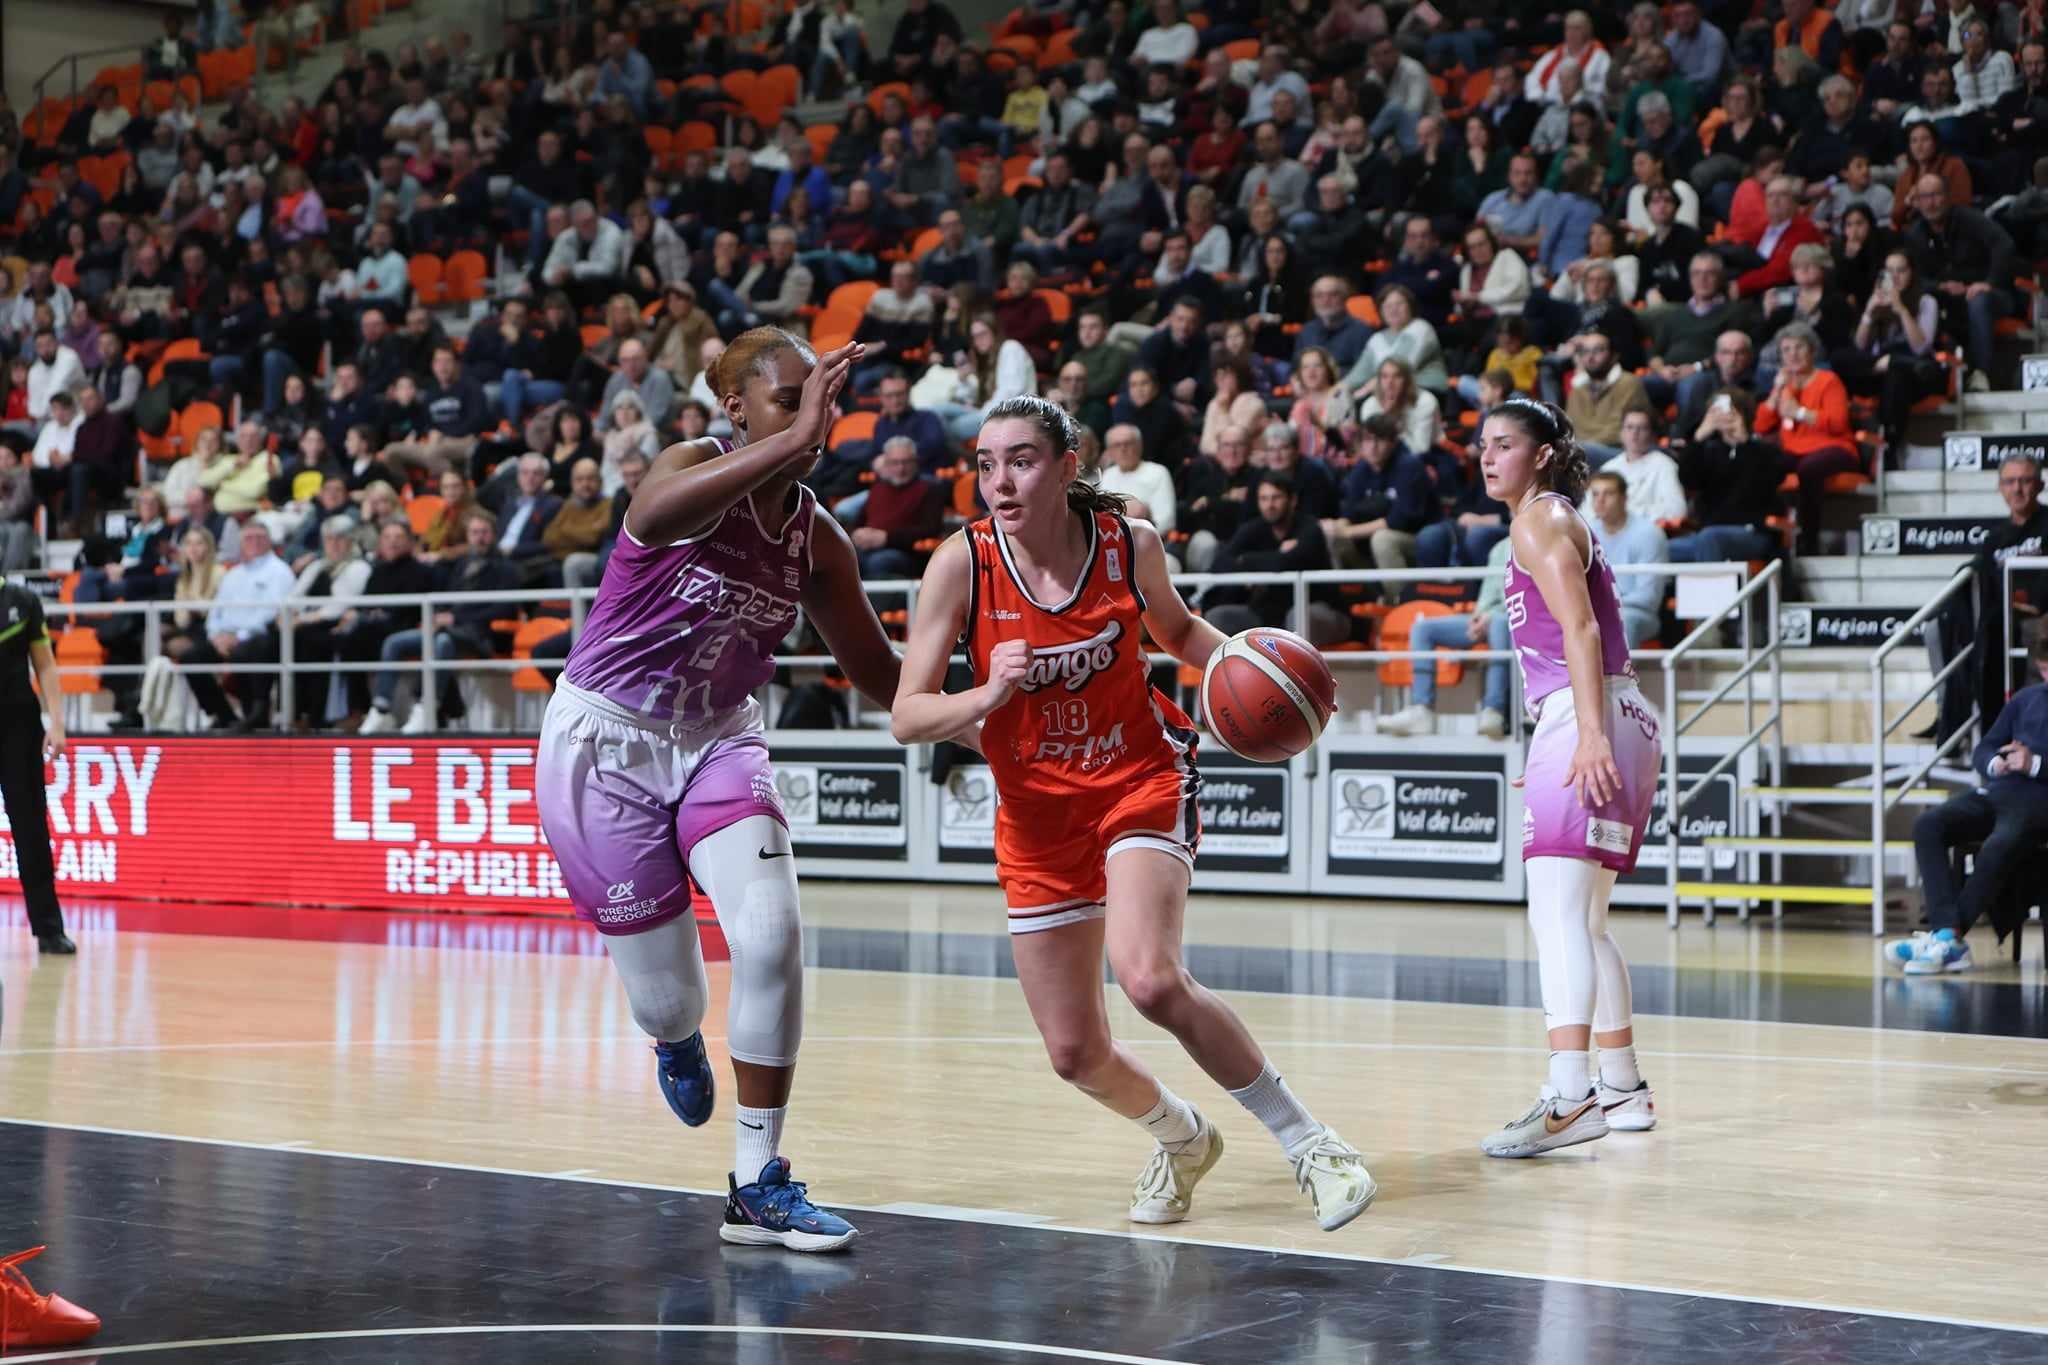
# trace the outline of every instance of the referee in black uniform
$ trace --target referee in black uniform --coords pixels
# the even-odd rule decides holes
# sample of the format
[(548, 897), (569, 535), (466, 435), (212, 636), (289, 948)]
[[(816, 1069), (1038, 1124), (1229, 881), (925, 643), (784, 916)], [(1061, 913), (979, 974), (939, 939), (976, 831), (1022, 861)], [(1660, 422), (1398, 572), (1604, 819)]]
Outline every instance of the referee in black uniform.
[(10, 825), (29, 923), (43, 954), (74, 955), (76, 947), (66, 934), (55, 888), (55, 872), (48, 824), (44, 762), (62, 756), (66, 747), (61, 691), (41, 598), (18, 582), (0, 579), (0, 793)]

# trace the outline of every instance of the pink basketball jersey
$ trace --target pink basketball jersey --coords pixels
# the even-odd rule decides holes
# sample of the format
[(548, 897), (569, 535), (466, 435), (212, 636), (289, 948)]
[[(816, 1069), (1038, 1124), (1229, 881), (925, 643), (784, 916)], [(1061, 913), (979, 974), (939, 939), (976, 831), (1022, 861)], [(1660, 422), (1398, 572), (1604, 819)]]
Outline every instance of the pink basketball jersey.
[[(1562, 626), (1543, 598), (1535, 579), (1519, 566), (1511, 552), (1506, 564), (1504, 581), (1505, 607), (1522, 676), (1525, 705), (1533, 715), (1543, 698), (1570, 685)], [(1597, 539), (1586, 526), (1590, 557), (1585, 572), (1586, 587), (1601, 638), (1603, 676), (1635, 678), (1626, 632), (1622, 620), (1614, 576)], [(1544, 493), (1561, 501), (1585, 524), (1576, 507), (1561, 494)]]

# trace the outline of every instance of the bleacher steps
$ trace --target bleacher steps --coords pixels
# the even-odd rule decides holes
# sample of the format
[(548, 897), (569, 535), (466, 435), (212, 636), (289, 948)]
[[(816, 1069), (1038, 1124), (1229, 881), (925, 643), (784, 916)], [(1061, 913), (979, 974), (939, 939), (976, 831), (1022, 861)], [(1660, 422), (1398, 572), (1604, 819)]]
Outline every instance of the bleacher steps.
[[(1786, 804), (1870, 806), (1872, 797), (1870, 788), (1768, 786), (1755, 786), (1742, 788), (1742, 795), (1747, 798), (1780, 802)], [(1900, 788), (1887, 788), (1885, 792), (1888, 801), (1895, 800), (1901, 804), (1922, 805), (1936, 805), (1948, 799), (1948, 792), (1923, 787), (1907, 791), (1902, 797)]]
[[(1807, 854), (1838, 854), (1846, 856), (1869, 856), (1871, 845), (1869, 839), (1730, 836), (1707, 836), (1701, 841), (1707, 846), (1762, 852), (1777, 852)], [(1908, 840), (1887, 840), (1884, 849), (1886, 853), (1910, 852), (1913, 846)]]
[(1755, 883), (1684, 881), (1677, 884), (1676, 891), (1681, 901), (1709, 901), (1735, 903), (1754, 901), (1818, 904), (1867, 905), (1872, 893), (1866, 888), (1801, 885), (1778, 885)]

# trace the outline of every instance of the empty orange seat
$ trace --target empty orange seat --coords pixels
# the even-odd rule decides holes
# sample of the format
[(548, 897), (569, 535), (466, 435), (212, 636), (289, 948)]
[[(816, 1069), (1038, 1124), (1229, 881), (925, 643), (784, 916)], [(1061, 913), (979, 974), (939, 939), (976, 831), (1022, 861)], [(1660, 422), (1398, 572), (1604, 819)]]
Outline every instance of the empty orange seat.
[[(1376, 648), (1386, 651), (1407, 650), (1415, 622), (1422, 617), (1452, 614), (1452, 608), (1442, 602), (1423, 599), (1402, 604), (1386, 614), (1379, 624)], [(1413, 680), (1412, 660), (1402, 659), (1380, 662), (1376, 675), (1383, 686), (1395, 687), (1411, 685)], [(1450, 661), (1438, 664), (1438, 682), (1445, 686), (1454, 685), (1462, 678), (1462, 661)]]
[(445, 264), (440, 257), (431, 253), (420, 253), (411, 257), (408, 264), (408, 275), (418, 303), (429, 308), (443, 302)]

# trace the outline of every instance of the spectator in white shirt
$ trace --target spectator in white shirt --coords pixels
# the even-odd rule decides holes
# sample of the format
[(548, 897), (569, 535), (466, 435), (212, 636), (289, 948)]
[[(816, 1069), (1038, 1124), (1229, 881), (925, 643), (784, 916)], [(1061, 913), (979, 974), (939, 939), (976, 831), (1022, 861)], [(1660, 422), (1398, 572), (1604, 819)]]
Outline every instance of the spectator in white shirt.
[(49, 416), (51, 399), (57, 394), (71, 392), (86, 382), (84, 366), (76, 351), (60, 344), (53, 328), (44, 328), (36, 333), (34, 341), (35, 359), (29, 367), (27, 409), (29, 418), (39, 420)]
[(195, 698), (220, 729), (239, 723), (217, 676), (203, 666), (225, 664), (232, 674), (229, 686), (240, 705), (239, 729), (262, 729), (269, 721), (273, 676), (254, 667), (275, 662), (279, 655), (277, 626), (282, 604), (291, 594), (296, 580), (289, 567), (273, 553), (271, 535), (260, 520), (252, 519), (241, 528), (240, 561), (223, 575), (206, 622), (205, 640), (194, 642), (183, 662), (198, 666), (185, 674)]
[(1140, 35), (1133, 49), (1132, 60), (1137, 66), (1158, 65), (1178, 67), (1193, 60), (1198, 54), (1200, 38), (1197, 30), (1180, 13), (1177, 0), (1153, 0), (1153, 25)]
[[(1657, 523), (1682, 520), (1688, 513), (1687, 499), (1675, 460), (1656, 446), (1654, 422), (1650, 413), (1639, 408), (1624, 415), (1621, 426), (1622, 453), (1602, 467), (1622, 478), (1627, 490), (1627, 506), (1633, 515)], [(1592, 511), (1590, 495), (1585, 505), (1589, 515)]]
[(2007, 52), (1990, 49), (1988, 25), (1982, 17), (1974, 15), (1961, 24), (1962, 55), (1952, 68), (1959, 108), (1964, 113), (1990, 109), (2000, 97), (2018, 84), (2018, 76), (2012, 56)]
[(1610, 56), (1605, 47), (1594, 38), (1592, 20), (1584, 10), (1573, 10), (1566, 14), (1563, 23), (1563, 42), (1550, 50), (1536, 61), (1525, 78), (1525, 97), (1537, 103), (1568, 102), (1569, 91), (1559, 89), (1557, 74), (1560, 65), (1568, 61), (1576, 66), (1584, 89), (1598, 94), (1607, 90)]
[(1143, 459), (1143, 437), (1136, 426), (1121, 424), (1110, 427), (1104, 436), (1104, 457), (1098, 472), (1098, 485), (1103, 491), (1123, 495), (1130, 518), (1152, 522), (1163, 537), (1176, 528), (1177, 501), (1172, 476), (1162, 465)]
[(389, 223), (377, 222), (370, 227), (367, 250), (356, 267), (357, 297), (363, 305), (382, 304), (388, 313), (395, 309), (402, 312), (410, 289), (407, 257), (395, 250), (393, 230)]
[(623, 284), (630, 245), (625, 230), (598, 214), (592, 201), (578, 200), (570, 207), (571, 226), (556, 238), (543, 265), (543, 279), (548, 286), (564, 289), (580, 307), (595, 304), (608, 297)]
[(31, 453), (30, 460), (38, 493), (47, 496), (69, 485), (64, 473), (72, 458), (77, 432), (83, 420), (74, 397), (67, 391), (52, 395), (48, 405), (48, 412)]
[(431, 97), (423, 80), (416, 77), (405, 83), (406, 102), (393, 111), (384, 128), (395, 150), (407, 158), (433, 155), (438, 151), (446, 131), (445, 117), (439, 103)]

